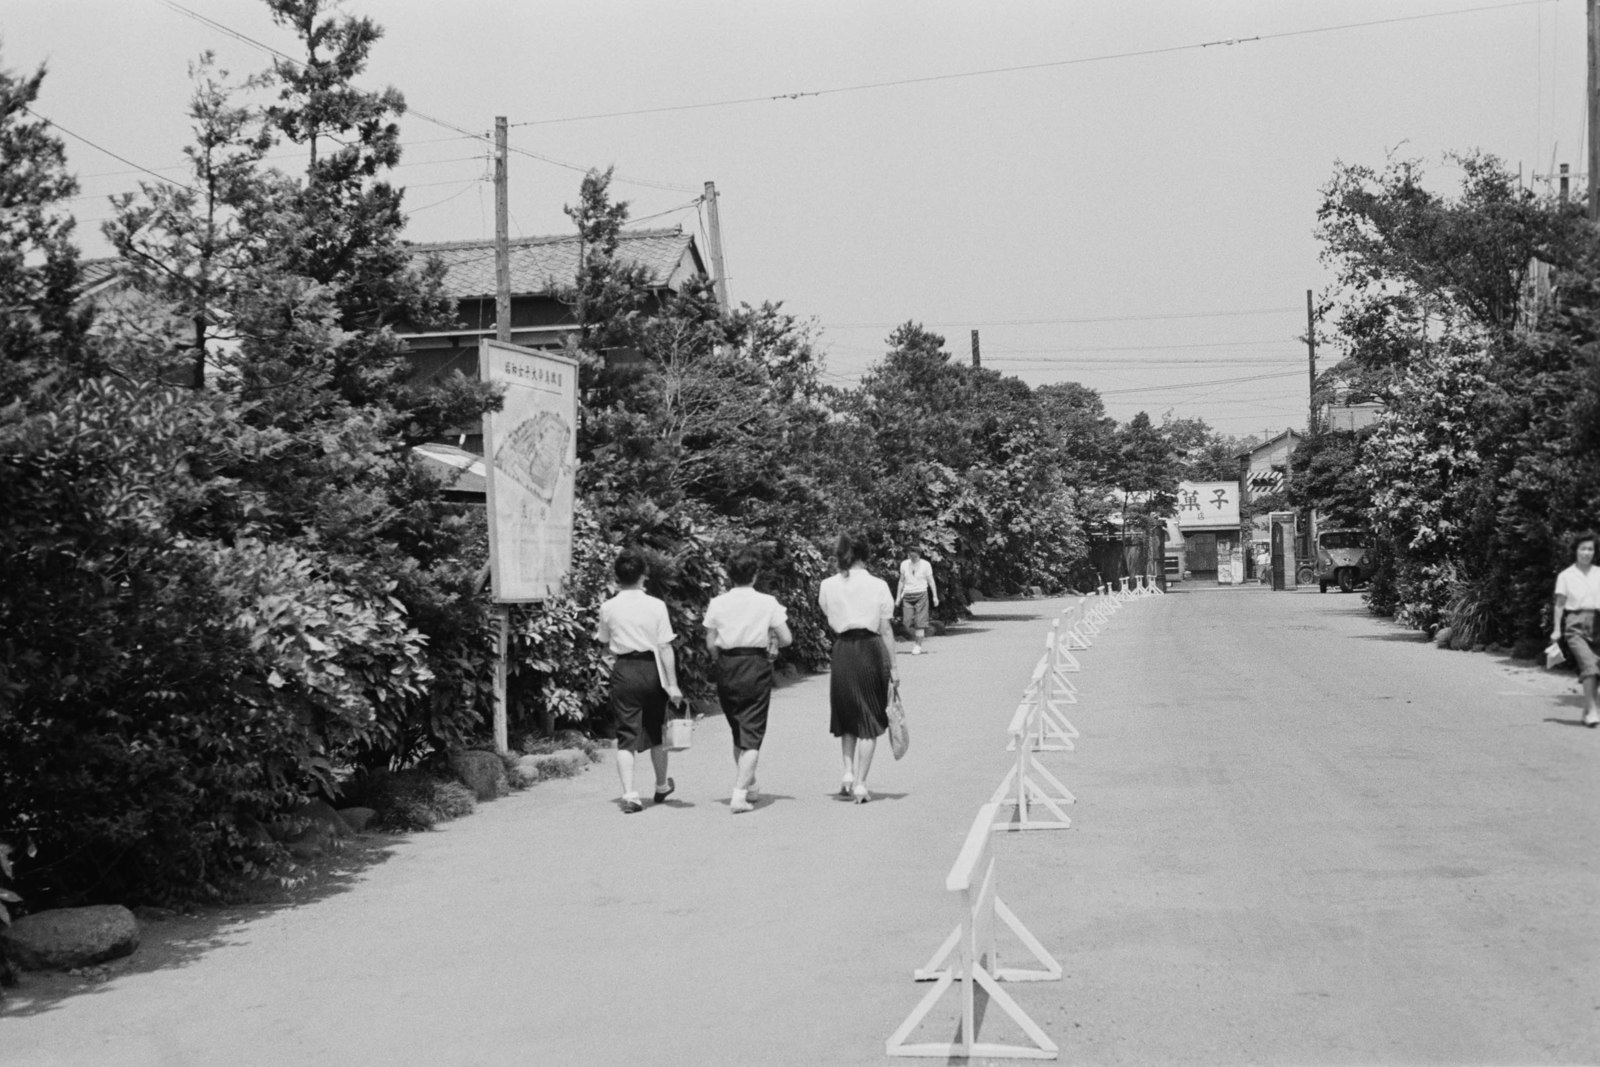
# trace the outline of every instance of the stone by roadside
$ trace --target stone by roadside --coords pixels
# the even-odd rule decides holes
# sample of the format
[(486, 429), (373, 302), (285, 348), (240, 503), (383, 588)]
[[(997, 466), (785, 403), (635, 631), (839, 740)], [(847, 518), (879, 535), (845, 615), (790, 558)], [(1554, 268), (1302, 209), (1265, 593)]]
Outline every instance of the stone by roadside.
[[(353, 871), (383, 861), (388, 834), (366, 832), (376, 813), (371, 807), (334, 808), (322, 800), (312, 800), (289, 819), (259, 831), (282, 842), (298, 864), (291, 878), (264, 880), (239, 904), (181, 912), (166, 908), (144, 906), (132, 911), (118, 904), (55, 909), (24, 916), (0, 931), (0, 945), (7, 960), (27, 974), (20, 980), (37, 992), (49, 987), (59, 992), (84, 983), (102, 983), (126, 970), (160, 967), (159, 958), (182, 954), (180, 946), (227, 913), (255, 907), (293, 906), (324, 892)], [(524, 785), (579, 775), (596, 760), (589, 752), (577, 747), (521, 757), (518, 762)], [(503, 762), (491, 753), (471, 753), (488, 759), (451, 760), (452, 769), (465, 780), (481, 803), (510, 793)]]

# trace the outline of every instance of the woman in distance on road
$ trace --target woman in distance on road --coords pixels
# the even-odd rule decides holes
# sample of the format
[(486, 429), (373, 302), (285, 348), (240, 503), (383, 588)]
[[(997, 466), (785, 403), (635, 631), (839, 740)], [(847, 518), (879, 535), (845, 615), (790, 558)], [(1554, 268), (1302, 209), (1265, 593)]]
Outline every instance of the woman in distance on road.
[(1565, 638), (1572, 657), (1576, 661), (1584, 696), (1583, 724), (1591, 728), (1600, 726), (1600, 710), (1597, 706), (1597, 690), (1600, 686), (1600, 658), (1597, 654), (1597, 641), (1600, 637), (1597, 615), (1600, 611), (1600, 566), (1595, 565), (1596, 552), (1600, 545), (1600, 536), (1592, 530), (1585, 530), (1573, 536), (1570, 541), (1573, 563), (1559, 574), (1555, 585), (1552, 642)]
[(841, 534), (836, 547), (837, 573), (823, 580), (819, 590), (819, 605), (836, 637), (832, 652), (830, 686), (830, 732), (841, 739), (843, 774), (839, 792), (860, 804), (870, 800), (867, 779), (878, 738), (888, 730), (887, 708), (889, 684), (898, 682), (892, 625), (894, 601), (887, 583), (867, 572), (868, 544), (859, 533)]
[(735, 814), (753, 811), (756, 794), (755, 774), (767, 723), (773, 679), (772, 655), (792, 642), (785, 608), (772, 596), (754, 590), (760, 560), (753, 550), (741, 549), (731, 559), (728, 572), (735, 587), (710, 600), (704, 618), (707, 648), (716, 659), (714, 667), (718, 699), (731, 730), (736, 777), (730, 800), (730, 811)]

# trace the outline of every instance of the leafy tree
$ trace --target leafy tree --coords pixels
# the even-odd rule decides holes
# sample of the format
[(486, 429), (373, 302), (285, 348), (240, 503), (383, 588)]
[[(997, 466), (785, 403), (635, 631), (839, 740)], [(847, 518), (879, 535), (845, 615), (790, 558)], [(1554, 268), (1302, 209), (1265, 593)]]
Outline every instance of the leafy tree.
[(77, 191), (76, 182), (66, 173), (63, 143), (49, 132), (49, 122), (31, 111), (46, 73), (43, 68), (24, 78), (0, 69), (0, 179), (0, 357), (0, 418), (16, 417), (21, 409), (43, 406), (54, 383), (91, 372), (83, 339), (89, 318), (73, 307), (79, 280), (78, 254), (70, 239), (75, 223), (61, 205)]
[(126, 348), (148, 358), (156, 348), (155, 376), (176, 378), (197, 389), (205, 387), (208, 362), (216, 360), (215, 344), (238, 341), (234, 310), (240, 283), (250, 261), (264, 254), (260, 234), (246, 225), (240, 212), (269, 195), (266, 178), (258, 168), (271, 143), (253, 109), (233, 102), (237, 88), (208, 52), (189, 68), (196, 88), (189, 107), (195, 140), (183, 150), (190, 163), (192, 184), (141, 182), (141, 193), (114, 197), (115, 216), (103, 229), (122, 261), (123, 278), (134, 292), (152, 296), (162, 311), (185, 324), (187, 337), (163, 338), (158, 329)]
[[(1464, 174), (1459, 195), (1451, 199), (1426, 191), (1416, 163), (1392, 164), (1383, 171), (1344, 167), (1326, 190), (1321, 216), (1325, 258), (1338, 269), (1337, 307), (1347, 360), (1322, 376), (1321, 389), (1385, 400), (1390, 414), (1374, 433), (1349, 441), (1328, 434), (1300, 458), (1308, 483), (1295, 492), (1350, 511), (1367, 499), (1382, 567), (1368, 597), (1372, 606), (1423, 628), (1451, 624), (1455, 642), (1531, 639), (1547, 625), (1548, 577), (1559, 564), (1555, 541), (1574, 522), (1549, 506), (1582, 508), (1591, 479), (1572, 442), (1588, 349), (1581, 307), (1591, 271), (1592, 232), (1576, 206), (1538, 199), (1491, 157), (1473, 155), (1459, 158)], [(1535, 257), (1555, 267), (1558, 310), (1542, 317), (1522, 289), (1528, 267)]]

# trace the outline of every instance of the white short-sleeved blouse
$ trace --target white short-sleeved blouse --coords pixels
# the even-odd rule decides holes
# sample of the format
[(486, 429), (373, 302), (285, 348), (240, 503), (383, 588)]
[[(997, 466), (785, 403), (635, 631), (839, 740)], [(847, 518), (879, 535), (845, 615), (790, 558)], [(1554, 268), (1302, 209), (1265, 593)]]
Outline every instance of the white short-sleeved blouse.
[(597, 638), (606, 643), (613, 654), (632, 652), (649, 652), (671, 643), (675, 638), (665, 602), (638, 589), (624, 589), (600, 605)]
[(878, 631), (884, 621), (892, 616), (894, 609), (893, 595), (885, 582), (858, 566), (847, 572), (830, 576), (822, 581), (819, 591), (819, 605), (825, 614), (830, 628), (837, 634), (854, 629)]
[(715, 634), (715, 644), (719, 649), (767, 647), (769, 631), (787, 622), (786, 609), (772, 596), (760, 592), (749, 586), (740, 586), (716, 596), (709, 602), (704, 619), (704, 626)]
[(1555, 590), (1556, 595), (1564, 596), (1564, 610), (1600, 610), (1600, 565), (1591, 565), (1585, 575), (1574, 563), (1558, 574)]

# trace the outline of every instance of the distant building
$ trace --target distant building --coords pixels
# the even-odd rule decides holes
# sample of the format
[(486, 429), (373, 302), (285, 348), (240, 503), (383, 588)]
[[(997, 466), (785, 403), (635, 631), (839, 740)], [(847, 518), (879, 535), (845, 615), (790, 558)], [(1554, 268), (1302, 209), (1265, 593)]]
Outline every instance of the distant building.
[(1192, 580), (1214, 580), (1227, 585), (1235, 580), (1233, 564), (1236, 560), (1241, 564), (1238, 579), (1242, 580), (1242, 555), (1240, 551), (1240, 498), (1238, 482), (1179, 482), (1174, 523), (1181, 537), (1182, 571)]
[(1286, 485), (1289, 469), (1289, 458), (1303, 439), (1303, 435), (1292, 429), (1286, 430), (1236, 457), (1241, 465), (1241, 479), (1242, 501), (1247, 503), (1258, 497), (1279, 491)]
[(1386, 405), (1380, 402), (1363, 403), (1327, 406), (1323, 414), (1323, 427), (1328, 430), (1336, 430), (1354, 432), (1374, 425), (1386, 409)]
[[(411, 245), (412, 255), (418, 267), (434, 256), (444, 265), (443, 287), (457, 307), (457, 326), (446, 330), (418, 331), (402, 327), (416, 372), (426, 378), (459, 371), (470, 377), (476, 376), (479, 339), (496, 337), (496, 266), (493, 240)], [(559, 347), (565, 337), (578, 331), (575, 309), (561, 299), (562, 291), (572, 286), (577, 278), (582, 246), (577, 235), (520, 238), (509, 242), (511, 309), (510, 343), (532, 347)], [(710, 277), (693, 236), (675, 229), (623, 231), (615, 256), (621, 265), (646, 267), (649, 286), (661, 297), (681, 290), (690, 279)]]

